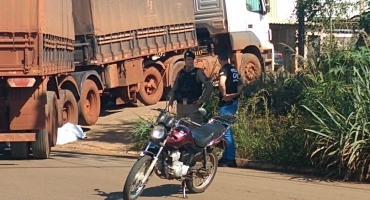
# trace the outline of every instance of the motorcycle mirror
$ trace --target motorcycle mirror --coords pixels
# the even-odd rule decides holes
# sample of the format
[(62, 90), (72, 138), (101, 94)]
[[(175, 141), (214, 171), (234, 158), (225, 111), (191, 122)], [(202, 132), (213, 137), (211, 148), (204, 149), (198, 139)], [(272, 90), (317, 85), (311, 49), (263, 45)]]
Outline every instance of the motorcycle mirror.
[(207, 111), (203, 108), (202, 107), (198, 109), (198, 113), (199, 112), (201, 116), (205, 117), (207, 115)]

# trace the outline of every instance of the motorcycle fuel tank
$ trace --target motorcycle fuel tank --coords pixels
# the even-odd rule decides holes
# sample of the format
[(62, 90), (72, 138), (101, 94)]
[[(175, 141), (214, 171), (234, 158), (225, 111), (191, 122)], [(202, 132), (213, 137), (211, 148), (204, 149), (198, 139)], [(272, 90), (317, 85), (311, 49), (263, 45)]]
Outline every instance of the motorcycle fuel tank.
[(190, 129), (185, 126), (181, 125), (180, 125), (175, 128), (174, 129), (171, 134), (167, 140), (167, 146), (169, 146), (177, 149), (184, 146), (184, 145), (191, 144), (195, 144), (194, 138), (192, 136)]

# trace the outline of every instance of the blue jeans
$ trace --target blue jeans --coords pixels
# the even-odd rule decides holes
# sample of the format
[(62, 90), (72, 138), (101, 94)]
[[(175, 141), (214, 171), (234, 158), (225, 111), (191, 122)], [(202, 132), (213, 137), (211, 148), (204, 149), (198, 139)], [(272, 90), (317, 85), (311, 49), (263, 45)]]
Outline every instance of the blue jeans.
[[(224, 152), (222, 157), (225, 159), (232, 160), (234, 160), (236, 156), (236, 149), (235, 142), (233, 136), (233, 134), (231, 129), (231, 127), (225, 135), (225, 139), (227, 143), (227, 147)], [(220, 108), (220, 115), (229, 114), (236, 114), (236, 113), (238, 106), (238, 101), (235, 100), (232, 104), (221, 107)]]

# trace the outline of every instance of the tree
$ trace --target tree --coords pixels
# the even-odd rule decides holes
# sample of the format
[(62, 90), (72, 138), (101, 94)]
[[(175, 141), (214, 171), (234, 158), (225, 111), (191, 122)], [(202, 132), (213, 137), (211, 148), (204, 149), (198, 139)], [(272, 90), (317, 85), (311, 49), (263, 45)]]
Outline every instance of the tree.
[[(368, 9), (363, 12), (358, 16), (355, 17), (359, 17), (359, 26), (358, 24), (359, 29), (363, 31), (364, 32), (360, 33), (360, 36), (356, 43), (356, 47), (358, 47), (366, 45), (366, 41), (369, 41), (368, 36), (369, 34), (370, 36), (370, 2), (368, 2)], [(367, 45), (369, 45), (368, 43)]]
[[(305, 52), (304, 53), (306, 42), (305, 40), (306, 32), (308, 29), (312, 31), (323, 31), (332, 33), (335, 25), (339, 29), (348, 29), (348, 20), (353, 16), (347, 16), (350, 14), (349, 10), (359, 8), (358, 3), (348, 1), (338, 0), (296, 0), (296, 7), (295, 12), (298, 25), (298, 33), (297, 37), (298, 41), (298, 51), (299, 55), (303, 56)], [(369, 18), (367, 18), (363, 14), (359, 23), (364, 27), (363, 29), (367, 30), (367, 34), (370, 30), (369, 23), (370, 15), (365, 15)], [(358, 0), (363, 1), (365, 0)]]
[(297, 0), (296, 5), (296, 16), (298, 24), (298, 52), (300, 56), (304, 56), (304, 49), (306, 41), (305, 40), (306, 30), (306, 26), (308, 22), (312, 22), (317, 13), (319, 12), (321, 7), (322, 7), (322, 3), (318, 0)]

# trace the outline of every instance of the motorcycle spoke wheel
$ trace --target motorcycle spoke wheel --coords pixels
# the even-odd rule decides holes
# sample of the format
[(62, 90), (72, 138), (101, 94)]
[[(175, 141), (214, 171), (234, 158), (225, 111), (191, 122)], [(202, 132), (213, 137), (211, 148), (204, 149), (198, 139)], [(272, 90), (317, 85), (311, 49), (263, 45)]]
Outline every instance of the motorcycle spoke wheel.
[(134, 164), (126, 180), (123, 191), (123, 199), (126, 200), (134, 200), (138, 198), (141, 194), (145, 188), (146, 184), (150, 178), (150, 175), (148, 178), (144, 183), (143, 179), (149, 168), (152, 160), (153, 159), (149, 156), (144, 156)]
[[(207, 165), (206, 163), (207, 169), (204, 171), (207, 171), (207, 174), (203, 174), (199, 172), (193, 174), (193, 186), (197, 188), (201, 188), (208, 184), (212, 177), (213, 172), (214, 174), (214, 169), (215, 169), (213, 164), (211, 156), (207, 156)], [(203, 161), (201, 165), (203, 166)]]
[(131, 186), (130, 189), (130, 195), (133, 197), (137, 196), (144, 188), (145, 184), (143, 181), (145, 175), (150, 165), (150, 162), (145, 162), (143, 166), (140, 168), (135, 177), (134, 181)]
[[(217, 155), (215, 151), (212, 152), (207, 154), (207, 161), (206, 168), (208, 169), (202, 169), (202, 173), (198, 171), (198, 172), (192, 174), (192, 179), (186, 181), (186, 185), (189, 192), (194, 193), (201, 193), (205, 191), (211, 184), (216, 174), (217, 170), (217, 166), (218, 162)], [(197, 163), (196, 165), (200, 166), (201, 167), (197, 169), (199, 169), (203, 167), (203, 163)], [(204, 174), (204, 172), (205, 171), (208, 173)]]

